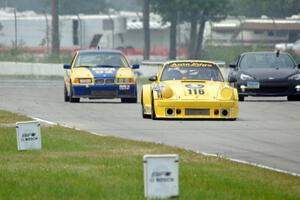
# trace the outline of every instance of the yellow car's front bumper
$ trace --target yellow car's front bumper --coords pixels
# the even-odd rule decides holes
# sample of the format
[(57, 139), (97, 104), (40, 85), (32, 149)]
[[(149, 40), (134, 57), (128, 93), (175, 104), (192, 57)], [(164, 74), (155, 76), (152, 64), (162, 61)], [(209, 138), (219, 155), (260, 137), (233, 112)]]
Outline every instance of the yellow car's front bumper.
[(154, 108), (155, 114), (157, 118), (192, 118), (213, 119), (236, 119), (238, 116), (239, 109), (237, 101), (199, 101), (177, 100), (154, 100)]

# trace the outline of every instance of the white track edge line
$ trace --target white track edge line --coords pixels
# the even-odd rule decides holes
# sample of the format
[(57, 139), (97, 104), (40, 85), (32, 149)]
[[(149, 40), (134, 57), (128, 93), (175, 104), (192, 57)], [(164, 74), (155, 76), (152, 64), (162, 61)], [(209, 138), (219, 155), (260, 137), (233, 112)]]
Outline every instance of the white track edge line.
[[(266, 169), (273, 171), (291, 175), (294, 176), (300, 177), (300, 174), (294, 172), (286, 171), (288, 170), (283, 170), (276, 168), (270, 167), (265, 165), (259, 164), (253, 162), (243, 161), (245, 160), (236, 159), (228, 157), (221, 156), (220, 154), (215, 154), (204, 152), (198, 151), (194, 151), (197, 153), (199, 153), (205, 155), (205, 156), (218, 157), (231, 161), (243, 164), (245, 164), (261, 168)], [(31, 117), (32, 119), (49, 124), (50, 125), (59, 125), (66, 128), (74, 128), (75, 130), (82, 131), (81, 129), (74, 127), (69, 126), (65, 124), (61, 124), (45, 120), (39, 118)], [(101, 136), (107, 136), (103, 134), (99, 134), (95, 132), (87, 131), (88, 132), (94, 135)]]
[[(41, 122), (51, 125), (59, 125), (66, 128), (74, 129), (80, 131), (84, 131), (80, 129), (75, 127), (70, 126), (65, 124), (61, 124), (53, 122), (39, 118), (28, 116), (35, 120)], [(94, 135), (101, 136), (105, 137), (106, 135), (94, 132), (88, 131), (86, 131)]]
[(245, 164), (261, 168), (266, 169), (273, 171), (282, 173), (287, 174), (294, 176), (300, 177), (300, 174), (293, 172), (276, 168), (270, 167), (265, 165), (259, 164), (256, 163), (233, 158), (222, 156), (219, 154), (214, 154), (198, 151), (196, 152), (205, 155), (205, 156), (218, 157), (222, 158), (226, 160), (232, 161), (238, 163)]

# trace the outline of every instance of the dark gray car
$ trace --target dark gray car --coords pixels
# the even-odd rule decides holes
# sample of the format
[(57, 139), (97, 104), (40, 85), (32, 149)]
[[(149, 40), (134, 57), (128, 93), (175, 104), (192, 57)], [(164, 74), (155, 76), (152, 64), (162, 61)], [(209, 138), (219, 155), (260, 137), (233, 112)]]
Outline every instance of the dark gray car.
[(228, 80), (237, 88), (239, 95), (239, 100), (243, 101), (245, 96), (287, 96), (289, 101), (300, 101), (300, 74), (299, 65), (297, 65), (291, 56), (287, 53), (282, 53), (278, 52), (250, 52), (244, 53), (240, 55), (236, 64), (230, 65), (230, 67), (234, 69), (229, 74)]

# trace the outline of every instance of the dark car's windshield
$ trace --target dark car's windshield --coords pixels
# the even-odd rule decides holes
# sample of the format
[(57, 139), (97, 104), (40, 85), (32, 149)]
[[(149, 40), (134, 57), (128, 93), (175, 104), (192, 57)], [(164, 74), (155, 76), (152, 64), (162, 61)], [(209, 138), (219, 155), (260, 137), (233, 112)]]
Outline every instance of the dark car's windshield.
[(239, 63), (240, 68), (244, 69), (255, 68), (294, 68), (295, 66), (295, 64), (291, 58), (288, 54), (282, 54), (276, 55), (276, 53), (272, 54), (268, 53), (269, 54), (261, 54), (263, 53), (257, 54), (252, 53), (250, 54), (245, 54), (242, 58), (240, 64)]
[(224, 81), (220, 71), (219, 70), (217, 66), (209, 63), (194, 63), (188, 62), (190, 63), (175, 63), (169, 64), (165, 67), (163, 73), (162, 71), (161, 81), (172, 80), (205, 80), (220, 81)]
[(74, 67), (84, 67), (82, 66), (91, 67), (129, 67), (129, 65), (126, 59), (122, 54), (114, 53), (110, 53), (104, 52), (106, 53), (98, 52), (94, 53), (83, 53), (78, 55), (76, 60), (75, 63)]

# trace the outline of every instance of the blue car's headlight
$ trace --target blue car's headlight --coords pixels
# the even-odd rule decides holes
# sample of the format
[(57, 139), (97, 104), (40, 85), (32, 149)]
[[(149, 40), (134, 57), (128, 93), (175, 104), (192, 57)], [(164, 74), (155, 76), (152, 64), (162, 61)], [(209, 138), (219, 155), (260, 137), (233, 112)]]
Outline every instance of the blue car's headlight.
[(245, 81), (249, 80), (253, 80), (255, 78), (249, 75), (241, 73), (243, 74), (240, 75), (240, 79)]
[(300, 80), (300, 74), (298, 73), (299, 74), (295, 74), (289, 77), (288, 76), (288, 80), (296, 80), (296, 81)]

